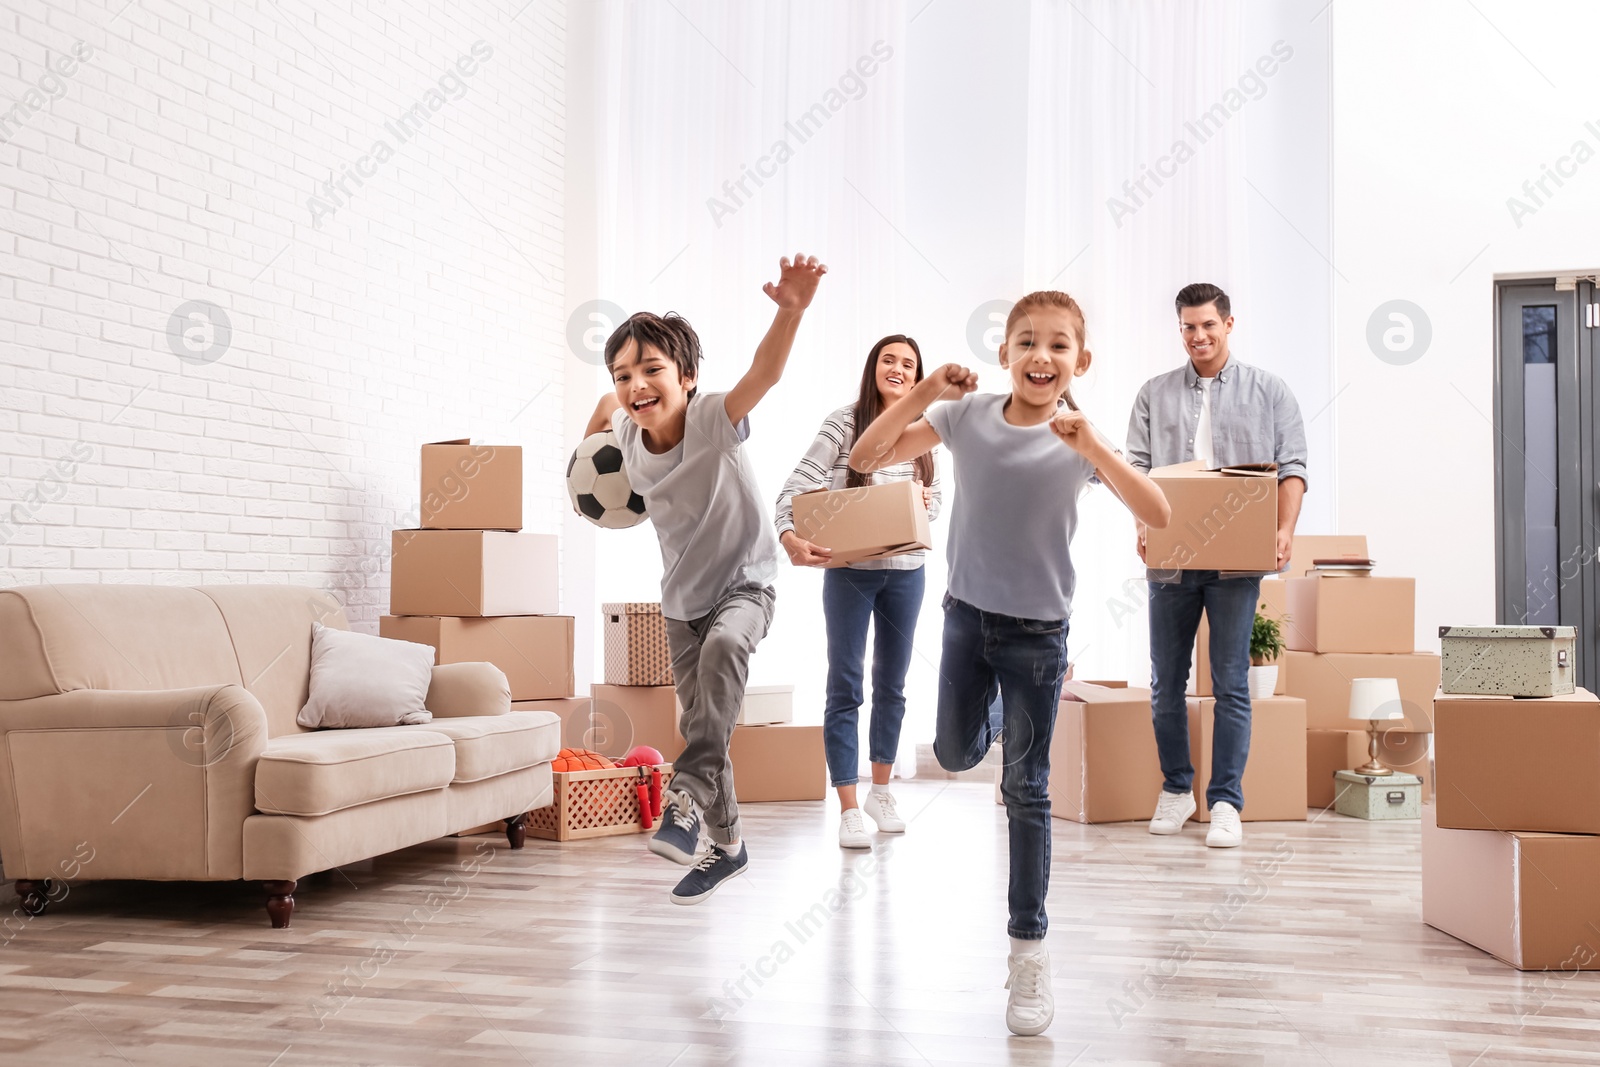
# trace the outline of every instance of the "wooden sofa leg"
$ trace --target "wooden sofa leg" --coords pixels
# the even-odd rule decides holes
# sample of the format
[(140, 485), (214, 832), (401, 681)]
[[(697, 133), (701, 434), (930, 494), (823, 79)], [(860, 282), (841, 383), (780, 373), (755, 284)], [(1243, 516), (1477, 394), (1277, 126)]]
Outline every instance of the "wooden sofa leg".
[(273, 929), (282, 929), (290, 927), (294, 905), (294, 893), (297, 883), (293, 880), (270, 880), (263, 883), (267, 894), (266, 907)]
[(527, 816), (525, 812), (506, 820), (506, 833), (511, 850), (519, 850), (524, 847), (526, 835), (525, 826)]
[(20, 905), (23, 912), (30, 916), (42, 915), (47, 909), (49, 902), (47, 894), (50, 887), (50, 880), (39, 880), (17, 879), (14, 885), (20, 899)]

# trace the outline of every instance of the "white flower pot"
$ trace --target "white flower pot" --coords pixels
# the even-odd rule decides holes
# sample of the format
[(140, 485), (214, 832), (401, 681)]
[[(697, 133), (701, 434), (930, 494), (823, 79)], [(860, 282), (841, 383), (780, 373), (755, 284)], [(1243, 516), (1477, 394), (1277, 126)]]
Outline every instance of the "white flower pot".
[(1250, 696), (1254, 698), (1269, 698), (1273, 696), (1277, 681), (1279, 666), (1275, 663), (1261, 666), (1251, 665), (1248, 671), (1248, 684)]

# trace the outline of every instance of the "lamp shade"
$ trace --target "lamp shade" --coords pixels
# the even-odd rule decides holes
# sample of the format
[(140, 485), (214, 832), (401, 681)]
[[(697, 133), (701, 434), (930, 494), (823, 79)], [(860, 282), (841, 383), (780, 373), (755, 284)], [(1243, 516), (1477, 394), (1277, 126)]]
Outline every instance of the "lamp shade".
[(1349, 710), (1349, 718), (1361, 720), (1395, 720), (1404, 718), (1405, 714), (1400, 695), (1398, 680), (1391, 678), (1355, 678), (1351, 684)]

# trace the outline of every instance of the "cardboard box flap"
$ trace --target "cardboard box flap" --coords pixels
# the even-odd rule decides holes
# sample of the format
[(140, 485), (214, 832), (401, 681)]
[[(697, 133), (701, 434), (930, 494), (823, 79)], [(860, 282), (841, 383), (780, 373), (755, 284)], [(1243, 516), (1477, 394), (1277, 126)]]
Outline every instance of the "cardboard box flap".
[(1495, 625), (1481, 626), (1460, 626), (1440, 625), (1438, 637), (1510, 639), (1533, 639), (1540, 640), (1576, 638), (1576, 626)]
[(463, 446), (471, 444), (471, 438), (459, 438), (426, 442), (422, 447), (427, 447), (436, 445), (449, 446)]
[(1148, 473), (1151, 478), (1184, 478), (1226, 476), (1253, 477), (1265, 477), (1276, 473), (1277, 467), (1276, 463), (1260, 464), (1244, 464), (1215, 467), (1205, 467), (1199, 459), (1155, 468)]
[(1212, 468), (1210, 469), (1219, 473), (1249, 477), (1263, 477), (1276, 474), (1278, 468), (1276, 463), (1242, 464)]
[(1123, 685), (1118, 687), (1113, 687), (1085, 681), (1069, 681), (1063, 683), (1060, 700), (1064, 702), (1091, 704), (1111, 703), (1148, 702), (1150, 698), (1150, 690)]

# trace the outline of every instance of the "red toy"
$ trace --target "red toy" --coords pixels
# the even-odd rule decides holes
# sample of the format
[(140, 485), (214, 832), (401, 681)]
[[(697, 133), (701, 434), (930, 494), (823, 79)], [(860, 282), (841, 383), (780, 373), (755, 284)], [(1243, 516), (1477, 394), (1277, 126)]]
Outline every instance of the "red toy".
[(662, 754), (651, 746), (639, 745), (630, 750), (621, 763), (621, 767), (639, 767), (639, 776), (636, 785), (643, 829), (648, 830), (652, 828), (654, 819), (659, 817), (662, 811), (662, 789), (661, 776), (657, 765), (664, 762)]
[(630, 750), (619, 765), (623, 767), (646, 766), (655, 766), (664, 762), (663, 756), (658, 750), (646, 745), (639, 745)]

